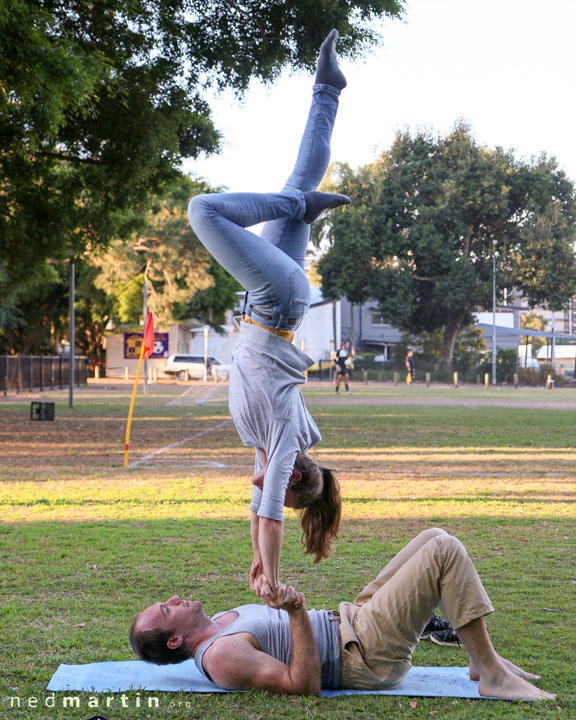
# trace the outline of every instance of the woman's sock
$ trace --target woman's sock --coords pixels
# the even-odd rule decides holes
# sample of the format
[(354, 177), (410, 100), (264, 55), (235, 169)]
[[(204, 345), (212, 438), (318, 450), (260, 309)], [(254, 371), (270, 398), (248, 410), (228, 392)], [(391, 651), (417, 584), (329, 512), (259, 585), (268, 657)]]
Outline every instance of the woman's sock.
[(352, 202), (348, 196), (340, 194), (325, 193), (316, 191), (303, 192), (306, 205), (306, 210), (302, 219), (309, 224), (313, 222), (324, 210), (344, 205), (348, 205)]
[(315, 84), (326, 84), (341, 90), (345, 88), (347, 84), (346, 78), (340, 69), (338, 65), (336, 53), (336, 45), (339, 35), (337, 30), (333, 29), (326, 38), (321, 46), (317, 62), (317, 70), (315, 80)]

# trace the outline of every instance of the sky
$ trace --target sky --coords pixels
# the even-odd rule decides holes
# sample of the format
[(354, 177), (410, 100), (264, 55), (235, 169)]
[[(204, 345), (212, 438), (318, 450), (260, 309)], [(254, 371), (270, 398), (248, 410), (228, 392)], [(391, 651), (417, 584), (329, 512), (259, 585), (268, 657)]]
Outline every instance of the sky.
[[(528, 158), (544, 153), (556, 157), (560, 167), (576, 182), (576, 117), (574, 31), (576, 24), (576, 0), (407, 0), (404, 20), (385, 20), (382, 30), (383, 42), (362, 60), (340, 62), (349, 86), (343, 91), (332, 143), (332, 161), (345, 162), (356, 168), (371, 162), (379, 151), (390, 148), (397, 130), (425, 128), (446, 135), (459, 118), (468, 121), (479, 144), (515, 150), (517, 157)], [(291, 169), (306, 118), (313, 76), (286, 72), (269, 87), (254, 81), (243, 101), (237, 100), (231, 92), (212, 99), (213, 117), (224, 138), (221, 155), (184, 163), (184, 170), (232, 191), (272, 192), (281, 188)]]

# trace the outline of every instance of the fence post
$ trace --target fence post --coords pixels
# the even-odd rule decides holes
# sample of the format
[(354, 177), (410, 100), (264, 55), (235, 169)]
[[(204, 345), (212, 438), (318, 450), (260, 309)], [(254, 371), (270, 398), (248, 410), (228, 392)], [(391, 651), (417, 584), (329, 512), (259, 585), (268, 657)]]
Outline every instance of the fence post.
[(367, 385), (368, 383), (368, 371), (366, 370), (363, 371), (364, 379), (364, 385)]
[(517, 373), (515, 373), (514, 376), (514, 387), (517, 388), (518, 388), (519, 382), (519, 378)]
[(398, 385), (398, 375), (397, 371), (394, 371), (394, 385)]
[(484, 384), (487, 389), (489, 385), (489, 374), (487, 373), (485, 373), (484, 378)]
[(458, 387), (458, 373), (456, 370), (453, 374), (453, 381), (454, 387)]
[(128, 366), (125, 366), (124, 371), (124, 376), (125, 380), (129, 380), (129, 370)]
[(429, 387), (430, 385), (430, 372), (426, 372), (425, 375), (426, 387)]

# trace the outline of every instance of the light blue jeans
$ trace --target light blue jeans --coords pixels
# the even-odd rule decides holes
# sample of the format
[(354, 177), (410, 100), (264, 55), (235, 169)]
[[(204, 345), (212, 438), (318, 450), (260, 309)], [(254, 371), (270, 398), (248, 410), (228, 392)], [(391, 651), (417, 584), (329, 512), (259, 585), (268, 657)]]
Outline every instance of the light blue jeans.
[[(245, 312), (260, 324), (273, 329), (293, 330), (298, 327), (310, 304), (310, 287), (304, 271), (304, 261), (310, 234), (310, 225), (301, 220), (306, 210), (303, 192), (315, 190), (326, 172), (330, 158), (330, 142), (338, 105), (339, 90), (328, 85), (314, 85), (312, 103), (294, 168), (281, 193), (219, 193), (195, 196), (189, 202), (188, 215), (191, 226), (202, 243), (216, 260), (247, 290)], [(261, 236), (244, 229), (265, 221)]]

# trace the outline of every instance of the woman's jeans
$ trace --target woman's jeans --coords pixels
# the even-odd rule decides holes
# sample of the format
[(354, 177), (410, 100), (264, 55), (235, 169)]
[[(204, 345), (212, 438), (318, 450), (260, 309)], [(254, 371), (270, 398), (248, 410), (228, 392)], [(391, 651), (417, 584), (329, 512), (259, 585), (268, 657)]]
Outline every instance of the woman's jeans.
[[(329, 165), (331, 136), (338, 105), (339, 90), (328, 85), (314, 85), (312, 103), (293, 172), (280, 193), (236, 193), (200, 195), (192, 198), (188, 206), (188, 215), (191, 226), (202, 243), (216, 260), (248, 291), (244, 311), (257, 322), (269, 328), (286, 330), (295, 329), (300, 323), (310, 304), (310, 288), (304, 269), (304, 261), (310, 234), (310, 225), (302, 221), (306, 208), (303, 192), (316, 190)], [(265, 221), (261, 237), (244, 229)]]

